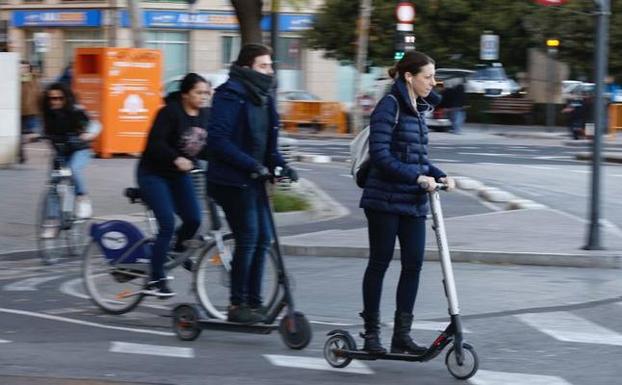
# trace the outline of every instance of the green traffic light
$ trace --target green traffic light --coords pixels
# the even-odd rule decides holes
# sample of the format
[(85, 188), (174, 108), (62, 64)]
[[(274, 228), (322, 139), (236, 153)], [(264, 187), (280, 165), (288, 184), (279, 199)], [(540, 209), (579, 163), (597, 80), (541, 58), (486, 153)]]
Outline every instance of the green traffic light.
[(394, 57), (395, 60), (401, 60), (403, 58), (404, 54), (404, 52), (402, 51), (396, 51)]

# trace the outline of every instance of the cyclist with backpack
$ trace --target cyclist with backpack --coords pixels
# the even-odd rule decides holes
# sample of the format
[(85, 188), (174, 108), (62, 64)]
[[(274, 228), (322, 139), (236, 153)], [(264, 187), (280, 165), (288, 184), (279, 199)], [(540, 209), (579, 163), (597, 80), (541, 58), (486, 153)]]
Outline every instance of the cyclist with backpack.
[(395, 81), (389, 93), (380, 100), (371, 116), (369, 136), (369, 167), (363, 182), (363, 192), (359, 207), (364, 209), (368, 222), (370, 256), (363, 280), (363, 311), (360, 315), (364, 321), (364, 350), (377, 354), (387, 353), (380, 340), (380, 301), (384, 276), (394, 253), (396, 237), (400, 241), (402, 266), (396, 296), (396, 307), (391, 352), (396, 353), (419, 354), (427, 349), (415, 343), (409, 335), (413, 319), (413, 311), (424, 254), (425, 240), (425, 220), (429, 210), (426, 192), (435, 190), (437, 181), (446, 183), (453, 189), (454, 183), (443, 171), (431, 164), (428, 155), (428, 131), (424, 117), (440, 100), (440, 96), (433, 91), (435, 84), (435, 63), (431, 58), (420, 52), (410, 51), (388, 72)]
[(137, 180), (143, 200), (153, 212), (158, 224), (158, 233), (152, 248), (151, 259), (151, 279), (142, 293), (163, 298), (174, 296), (174, 292), (169, 288), (164, 270), (164, 265), (175, 231), (175, 213), (181, 218), (182, 223), (176, 232), (176, 238), (173, 250), (177, 252), (184, 252), (184, 242), (192, 238), (200, 227), (201, 213), (199, 204), (189, 172), (194, 168), (198, 158), (205, 158), (205, 146), (207, 135), (207, 124), (208, 112), (205, 107), (210, 90), (208, 83), (202, 76), (190, 72), (181, 80), (180, 91), (169, 94), (165, 100), (166, 105), (159, 110), (151, 128), (145, 148), (137, 168)]

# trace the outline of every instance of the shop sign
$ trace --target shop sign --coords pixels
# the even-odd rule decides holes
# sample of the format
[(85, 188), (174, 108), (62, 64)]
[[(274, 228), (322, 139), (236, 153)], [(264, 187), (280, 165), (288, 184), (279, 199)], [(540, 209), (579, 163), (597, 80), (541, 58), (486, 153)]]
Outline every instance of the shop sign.
[(98, 27), (102, 25), (102, 10), (43, 10), (41, 11), (12, 11), (11, 26), (18, 27)]

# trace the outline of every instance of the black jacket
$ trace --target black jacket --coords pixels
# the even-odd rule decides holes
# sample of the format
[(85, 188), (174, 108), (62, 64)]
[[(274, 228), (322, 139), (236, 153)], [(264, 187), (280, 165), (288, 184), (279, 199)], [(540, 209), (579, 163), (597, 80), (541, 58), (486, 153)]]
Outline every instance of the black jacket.
[(173, 163), (175, 159), (181, 156), (194, 161), (198, 158), (206, 160), (206, 153), (205, 144), (207, 136), (207, 124), (209, 112), (207, 108), (201, 109), (197, 117), (191, 117), (183, 110), (180, 92), (171, 93), (165, 100), (166, 105), (159, 110), (152, 125), (143, 154), (138, 166), (145, 171), (165, 177), (172, 177), (183, 173)]

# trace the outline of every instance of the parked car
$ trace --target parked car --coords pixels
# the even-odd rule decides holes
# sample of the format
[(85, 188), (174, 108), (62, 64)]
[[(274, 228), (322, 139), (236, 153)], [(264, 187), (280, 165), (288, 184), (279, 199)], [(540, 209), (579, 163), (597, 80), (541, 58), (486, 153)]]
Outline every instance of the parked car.
[(520, 86), (513, 80), (508, 77), (503, 67), (500, 63), (494, 63), (490, 65), (481, 65), (472, 75), (468, 77), (465, 88), (467, 93), (482, 94), (486, 96), (495, 97), (505, 96), (513, 94), (520, 90)]

